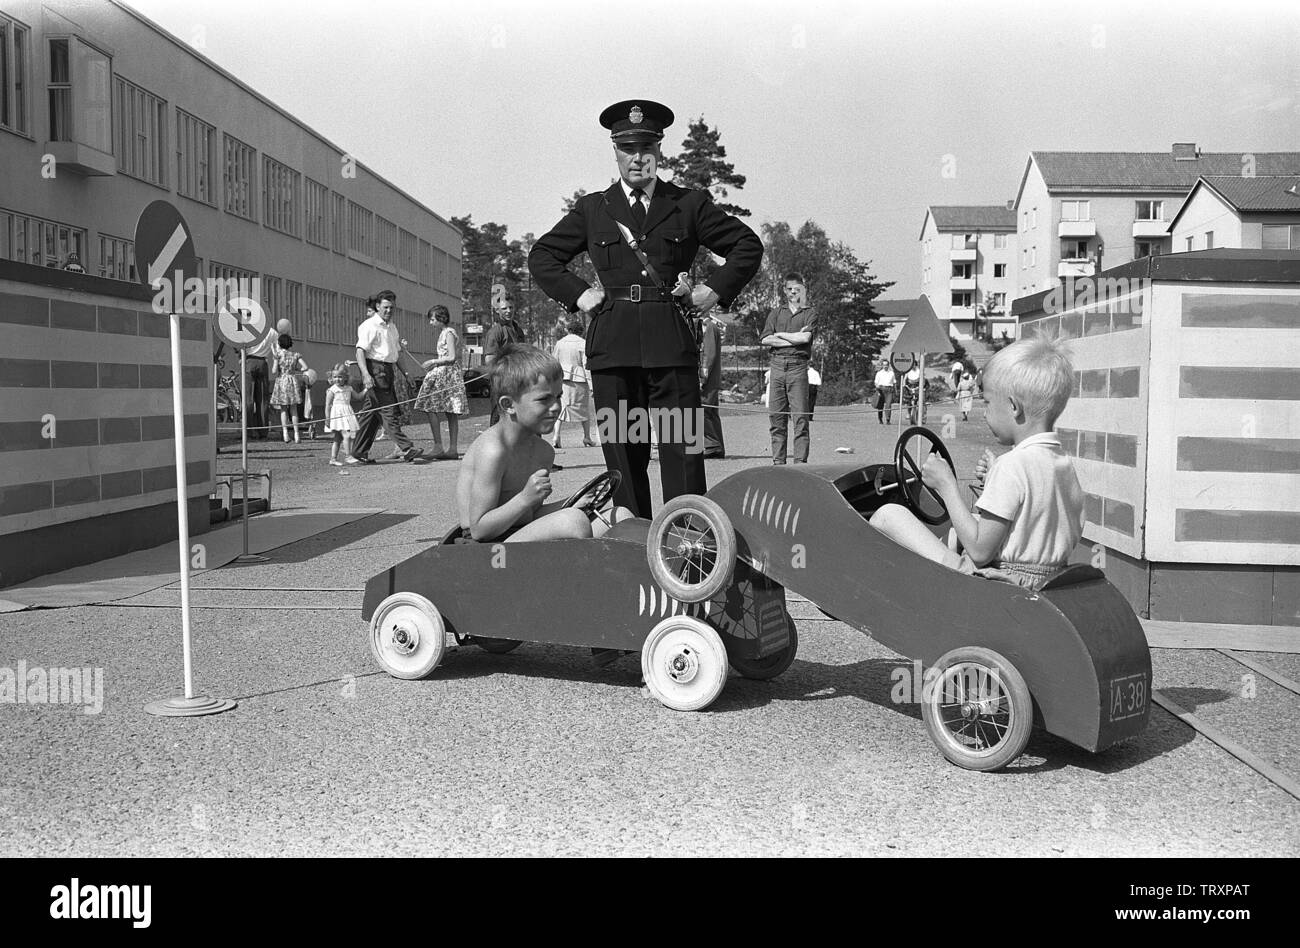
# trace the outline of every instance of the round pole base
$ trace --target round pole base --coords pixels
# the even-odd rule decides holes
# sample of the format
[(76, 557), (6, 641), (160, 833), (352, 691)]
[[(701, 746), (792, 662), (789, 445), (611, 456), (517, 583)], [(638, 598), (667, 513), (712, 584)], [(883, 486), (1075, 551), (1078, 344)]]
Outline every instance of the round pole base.
[(216, 714), (233, 709), (238, 705), (234, 700), (197, 696), (193, 698), (176, 697), (152, 701), (143, 707), (146, 712), (157, 716), (176, 717), (199, 716)]
[(264, 555), (248, 553), (244, 553), (235, 557), (233, 562), (252, 563), (269, 562), (270, 558)]

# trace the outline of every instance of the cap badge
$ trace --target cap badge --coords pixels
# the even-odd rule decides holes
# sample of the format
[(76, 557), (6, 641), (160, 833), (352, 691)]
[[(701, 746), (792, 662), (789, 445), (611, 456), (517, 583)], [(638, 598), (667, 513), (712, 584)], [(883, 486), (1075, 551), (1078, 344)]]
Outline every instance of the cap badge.
[(634, 124), (640, 124), (643, 120), (643, 112), (639, 106), (633, 106), (629, 113), (629, 120)]

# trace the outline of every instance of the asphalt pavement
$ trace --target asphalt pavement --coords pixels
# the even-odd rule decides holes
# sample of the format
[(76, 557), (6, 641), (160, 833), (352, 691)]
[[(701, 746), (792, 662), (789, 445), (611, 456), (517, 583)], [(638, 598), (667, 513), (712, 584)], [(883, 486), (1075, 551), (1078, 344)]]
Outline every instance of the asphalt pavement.
[[(209, 718), (169, 719), (147, 715), (145, 702), (181, 693), (180, 617), (174, 591), (156, 591), (125, 604), (0, 615), (0, 666), (102, 668), (104, 704), (96, 715), (67, 704), (0, 704), (0, 855), (159, 855), (1137, 855), (1294, 856), (1300, 848), (1300, 802), (1158, 707), (1143, 737), (1096, 756), (1039, 731), (1015, 766), (996, 775), (967, 772), (948, 763), (928, 740), (917, 705), (891, 701), (895, 670), (911, 665), (860, 633), (830, 619), (800, 619), (800, 654), (789, 671), (771, 683), (732, 677), (716, 704), (699, 714), (668, 711), (642, 690), (635, 656), (598, 669), (585, 650), (527, 644), (503, 657), (471, 648), (453, 650), (429, 680), (401, 682), (379, 671), (368, 649), (360, 589), (366, 579), (437, 541), (454, 519), (454, 461), (330, 468), (326, 443), (254, 443), (250, 466), (275, 470), (275, 508), (381, 507), (387, 511), (272, 552), (269, 563), (228, 566), (195, 578), (194, 665), (198, 693), (238, 699), (236, 710)], [(1299, 698), (1214, 653), (1156, 650), (1155, 683), (1292, 774), (1300, 772), (1289, 731)], [(813, 462), (875, 462), (889, 457), (896, 432), (861, 407), (821, 409), (812, 427)], [(724, 412), (729, 459), (709, 462), (710, 483), (750, 465), (768, 463), (767, 417), (760, 411)], [(991, 438), (979, 414), (945, 428), (942, 405), (929, 420), (948, 439), (963, 477)], [(553, 481), (565, 494), (604, 468), (599, 449), (567, 446)], [(1298, 656), (1257, 656), (1295, 679)], [(462, 451), (485, 421), (481, 409), (462, 425)], [(237, 467), (238, 457), (225, 435), (218, 468)], [(570, 426), (564, 440), (580, 445), (580, 429)]]

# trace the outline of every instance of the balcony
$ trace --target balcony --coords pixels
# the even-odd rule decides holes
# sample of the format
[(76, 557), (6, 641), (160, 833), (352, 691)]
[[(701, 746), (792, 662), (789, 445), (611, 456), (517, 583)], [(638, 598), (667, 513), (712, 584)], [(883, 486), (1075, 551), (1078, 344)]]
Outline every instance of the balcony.
[(976, 288), (976, 281), (974, 277), (969, 278), (953, 277), (950, 280), (950, 291), (974, 291)]
[(1167, 237), (1169, 222), (1162, 220), (1135, 220), (1133, 224), (1133, 237), (1143, 239), (1160, 238)]
[(977, 249), (972, 245), (962, 249), (953, 249), (950, 253), (950, 261), (956, 263), (974, 263), (977, 259)]
[(1095, 262), (1091, 260), (1079, 260), (1064, 260), (1059, 263), (1057, 273), (1058, 278), (1076, 278), (1093, 276), (1095, 272)]
[(1058, 227), (1058, 237), (1063, 238), (1084, 238), (1096, 236), (1096, 223), (1092, 220), (1060, 220)]
[(115, 157), (96, 148), (75, 141), (46, 141), (45, 146), (45, 153), (53, 157), (56, 169), (70, 171), (86, 176), (108, 176), (116, 174), (117, 164)]
[(951, 322), (961, 321), (962, 322), (973, 322), (977, 315), (977, 311), (975, 307), (969, 307), (951, 306), (946, 314), (946, 318)]

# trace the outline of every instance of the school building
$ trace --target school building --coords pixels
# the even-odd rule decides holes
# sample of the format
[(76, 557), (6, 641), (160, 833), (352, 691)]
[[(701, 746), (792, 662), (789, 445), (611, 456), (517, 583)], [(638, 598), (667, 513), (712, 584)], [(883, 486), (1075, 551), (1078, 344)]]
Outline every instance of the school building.
[[(159, 198), (176, 205), (191, 226), (202, 273), (209, 278), (253, 280), (271, 321), (289, 318), (296, 347), (319, 373), (316, 404), (322, 404), (326, 368), (355, 357), (353, 346), (367, 296), (387, 287), (398, 293), (398, 326), (416, 357), (430, 357), (437, 343), (423, 313), (440, 302), (461, 322), (461, 236), (450, 223), (191, 47), (118, 0), (0, 0), (0, 397), (7, 408), (0, 429), (0, 587), (55, 569), (157, 544), (175, 535), (175, 486), (165, 473), (173, 457), (167, 317), (153, 313), (149, 294), (139, 283), (132, 233), (143, 208)], [(203, 531), (215, 472), (214, 340), (209, 319), (185, 319), (182, 352), (193, 530)]]
[(1104, 571), (1145, 618), (1186, 621), (1300, 627), (1300, 250), (1213, 249), (1146, 257), (1014, 302), (1023, 337), (1039, 333), (1067, 339), (1076, 370), (1074, 394), (1056, 426), (1086, 494), (1083, 561), (1102, 555)]

